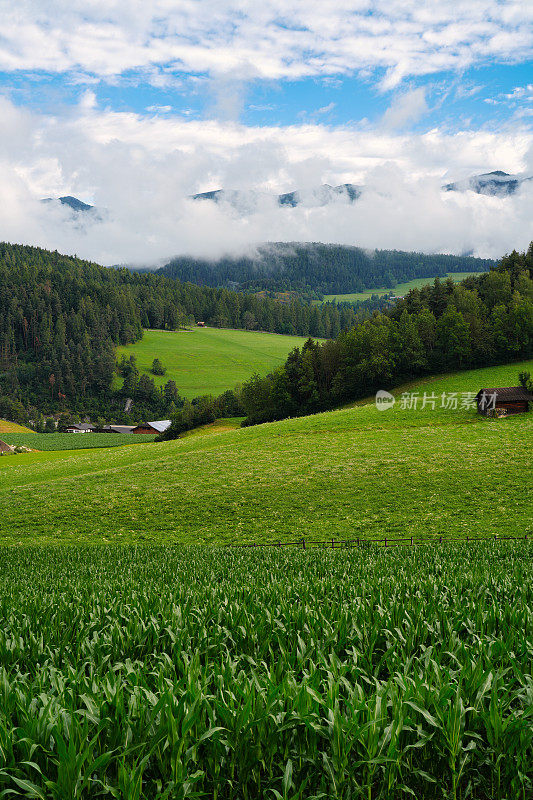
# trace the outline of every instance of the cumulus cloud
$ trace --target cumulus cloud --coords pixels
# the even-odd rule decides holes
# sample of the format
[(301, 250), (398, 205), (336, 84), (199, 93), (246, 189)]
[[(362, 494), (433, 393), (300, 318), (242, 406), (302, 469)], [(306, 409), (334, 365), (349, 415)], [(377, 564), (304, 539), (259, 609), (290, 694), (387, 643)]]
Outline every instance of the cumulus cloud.
[[(364, 246), (458, 253), (472, 251), (482, 256), (498, 256), (514, 247), (526, 247), (532, 235), (533, 181), (524, 185), (520, 193), (507, 199), (440, 191), (443, 182), (492, 169), (533, 173), (533, 135), (515, 127), (507, 132), (460, 132), (452, 135), (435, 130), (414, 136), (380, 128), (376, 130), (304, 124), (285, 127), (248, 127), (232, 122), (186, 120), (170, 114), (147, 116), (99, 109), (89, 93), (78, 106), (55, 117), (19, 109), (4, 97), (0, 101), (0, 239), (28, 243), (72, 253), (107, 264), (128, 263), (154, 265), (174, 255), (187, 253), (210, 257), (242, 252), (263, 241), (324, 241)], [(323, 183), (337, 184), (347, 182), (365, 184), (366, 190), (354, 205), (341, 195), (334, 204), (320, 207), (278, 208), (272, 194), (297, 189), (305, 192)], [(258, 191), (251, 213), (240, 214), (231, 206), (190, 200), (192, 193), (218, 188)], [(77, 215), (59, 204), (42, 203), (40, 198), (70, 194), (96, 205), (102, 215)]]
[(2, 46), (0, 50), (0, 70), (42, 70), (111, 78), (132, 70), (145, 70), (154, 83), (171, 80), (169, 70), (216, 75), (230, 74), (246, 81), (250, 75), (270, 79), (296, 79), (306, 76), (328, 76), (378, 68), (386, 71), (383, 87), (395, 88), (404, 78), (499, 60), (513, 63), (531, 55), (533, 6), (520, 0), (471, 0), (467, 3), (438, 0), (427, 3), (408, 0), (328, 0), (313, 4), (305, 0), (270, 0), (266, 3), (244, 0), (192, 0), (176, 3), (165, 0), (115, 0), (111, 3), (100, 0), (56, 0), (52, 4), (29, 0), (0, 0), (2, 15)]

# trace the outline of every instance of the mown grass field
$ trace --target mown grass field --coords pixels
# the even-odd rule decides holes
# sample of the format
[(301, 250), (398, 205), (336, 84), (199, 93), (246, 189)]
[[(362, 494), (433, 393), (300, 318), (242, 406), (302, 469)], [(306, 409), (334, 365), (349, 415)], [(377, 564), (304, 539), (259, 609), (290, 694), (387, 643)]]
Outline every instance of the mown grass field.
[(531, 413), (494, 421), (479, 416), (473, 408), (440, 408), (441, 392), (475, 392), (483, 386), (514, 385), (519, 370), (533, 367), (531, 362), (439, 377), (419, 383), (418, 390), (435, 396), (435, 407), (419, 402), (416, 410), (401, 409), (400, 398), (390, 411), (379, 411), (372, 404), (244, 429), (209, 432), (169, 442), (61, 454), (52, 460), (8, 457), (0, 461), (0, 543), (60, 543), (143, 542), (199, 544), (307, 539), (406, 537), (430, 541), (436, 538), (533, 533), (531, 506)]
[(32, 434), (33, 433), (30, 429), (13, 422), (6, 420), (0, 419), (0, 437), (4, 434), (19, 433), (23, 434), (24, 433)]
[[(435, 277), (430, 278), (421, 278), (398, 284), (392, 289), (377, 289), (367, 290), (357, 293), (330, 295), (324, 295), (324, 302), (336, 300), (338, 302), (354, 302), (367, 300), (373, 295), (383, 295), (392, 291), (395, 296), (403, 296), (413, 289), (434, 283)], [(459, 272), (455, 273), (448, 273), (445, 278), (440, 278), (443, 281), (450, 277), (456, 283), (460, 282), (468, 277), (481, 274), (476, 272), (472, 273)]]
[[(146, 330), (142, 339), (135, 344), (117, 349), (117, 356), (135, 354), (140, 372), (152, 376), (157, 386), (174, 379), (181, 396), (189, 399), (204, 394), (217, 395), (248, 379), (255, 372), (263, 375), (282, 364), (291, 350), (305, 342), (305, 337), (287, 336), (262, 332), (211, 328), (207, 327), (178, 331), (164, 331)], [(153, 376), (150, 370), (153, 361), (157, 356), (168, 370), (164, 376)], [(117, 377), (116, 382), (119, 386), (122, 380)]]
[(66, 433), (51, 433), (41, 434), (33, 432), (23, 433), (14, 432), (3, 435), (3, 440), (10, 445), (25, 446), (40, 451), (59, 451), (82, 450), (113, 447), (143, 443), (147, 441), (151, 441), (156, 437), (149, 435), (93, 433), (84, 434)]
[(531, 677), (533, 638), (533, 543), (490, 542), (476, 545), (434, 545), (392, 550), (375, 547), (324, 551), (152, 547), (134, 548), (0, 548), (0, 795), (46, 800), (101, 797), (134, 800), (189, 798), (303, 800), (400, 800), (409, 796), (422, 800), (528, 800), (533, 794), (533, 701)]

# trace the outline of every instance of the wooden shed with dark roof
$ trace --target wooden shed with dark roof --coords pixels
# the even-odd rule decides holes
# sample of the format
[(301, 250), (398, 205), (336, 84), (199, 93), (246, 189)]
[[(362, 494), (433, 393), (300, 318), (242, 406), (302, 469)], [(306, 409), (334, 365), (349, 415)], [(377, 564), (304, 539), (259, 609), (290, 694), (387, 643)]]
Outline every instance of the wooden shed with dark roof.
[(476, 397), (478, 412), (483, 414), (488, 415), (499, 410), (503, 413), (510, 414), (523, 413), (529, 411), (530, 405), (533, 401), (533, 395), (520, 385), (513, 387), (497, 387), (480, 389)]
[(9, 453), (13, 452), (13, 447), (4, 442), (4, 441), (0, 440), (0, 453)]

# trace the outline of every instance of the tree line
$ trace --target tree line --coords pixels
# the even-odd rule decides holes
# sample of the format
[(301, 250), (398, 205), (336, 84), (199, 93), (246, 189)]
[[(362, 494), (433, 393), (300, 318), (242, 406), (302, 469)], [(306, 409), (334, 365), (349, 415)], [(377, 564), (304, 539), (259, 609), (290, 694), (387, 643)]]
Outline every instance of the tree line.
[(398, 283), (406, 282), (416, 278), (443, 277), (449, 272), (483, 272), (496, 264), (493, 260), (471, 257), (384, 250), (368, 251), (357, 247), (317, 243), (273, 243), (260, 246), (253, 256), (226, 257), (215, 260), (181, 257), (174, 259), (159, 270), (160, 274), (206, 286), (235, 288), (247, 292), (255, 292), (263, 290), (280, 292), (295, 291), (309, 299), (322, 299), (324, 294), (342, 294), (358, 292), (371, 288), (393, 288)]

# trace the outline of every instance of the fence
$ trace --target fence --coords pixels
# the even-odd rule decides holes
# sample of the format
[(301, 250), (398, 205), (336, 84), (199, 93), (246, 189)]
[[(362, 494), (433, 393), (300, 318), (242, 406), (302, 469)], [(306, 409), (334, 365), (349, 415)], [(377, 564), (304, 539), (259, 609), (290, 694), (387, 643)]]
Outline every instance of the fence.
[(335, 549), (355, 547), (367, 547), (374, 545), (385, 547), (404, 546), (413, 546), (433, 544), (445, 544), (455, 542), (470, 544), (485, 541), (531, 541), (531, 537), (526, 534), (522, 536), (513, 536), (463, 537), (459, 538), (439, 536), (432, 539), (416, 540), (412, 537), (400, 538), (386, 538), (369, 540), (361, 538), (345, 539), (311, 540), (303, 537), (295, 541), (260, 542), (238, 543), (230, 543), (225, 546), (243, 548), (270, 547), (278, 548), (285, 547), (297, 547), (305, 550), (314, 547), (325, 547)]

